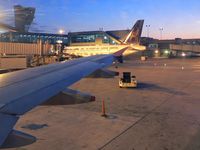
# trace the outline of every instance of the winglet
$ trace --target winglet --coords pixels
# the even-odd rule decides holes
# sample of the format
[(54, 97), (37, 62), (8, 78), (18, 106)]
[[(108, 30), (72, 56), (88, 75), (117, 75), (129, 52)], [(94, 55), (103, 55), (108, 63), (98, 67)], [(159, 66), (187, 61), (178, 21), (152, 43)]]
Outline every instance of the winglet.
[(115, 56), (116, 57), (122, 56), (122, 55), (128, 48), (128, 46), (112, 54)]
[(123, 63), (123, 53), (130, 47), (128, 46), (118, 51), (113, 54), (115, 58), (119, 63)]

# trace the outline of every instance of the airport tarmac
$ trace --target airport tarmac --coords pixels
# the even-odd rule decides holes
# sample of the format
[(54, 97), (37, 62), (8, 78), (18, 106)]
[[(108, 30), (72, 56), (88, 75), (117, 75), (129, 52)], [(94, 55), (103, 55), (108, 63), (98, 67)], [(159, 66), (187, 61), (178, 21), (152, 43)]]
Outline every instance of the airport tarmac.
[[(91, 93), (96, 96), (96, 101), (90, 103), (62, 106), (40, 106), (20, 118), (16, 126), (16, 129), (35, 136), (38, 139), (33, 144), (11, 149), (20, 150), (36, 150), (40, 149), (49, 150), (93, 150), (97, 149), (106, 150), (200, 150), (200, 144), (200, 92), (199, 93), (200, 86), (200, 59), (150, 59), (146, 61), (135, 60), (130, 58), (116, 68), (113, 65), (110, 69), (121, 73), (124, 71), (131, 71), (136, 77), (139, 83), (137, 89), (123, 89), (119, 88), (118, 83), (119, 77), (111, 78), (85, 78), (73, 85), (71, 88), (81, 91)], [(101, 117), (101, 99), (105, 100), (106, 107), (106, 111), (108, 118)]]

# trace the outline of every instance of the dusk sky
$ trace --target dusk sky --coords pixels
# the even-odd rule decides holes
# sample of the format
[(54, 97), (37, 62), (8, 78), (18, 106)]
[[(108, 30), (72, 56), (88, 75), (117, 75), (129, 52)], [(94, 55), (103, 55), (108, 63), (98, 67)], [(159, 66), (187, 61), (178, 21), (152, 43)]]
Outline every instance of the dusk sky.
[(47, 32), (51, 32), (56, 33), (61, 28), (68, 32), (97, 30), (102, 27), (105, 30), (115, 30), (126, 29), (131, 28), (137, 19), (144, 19), (145, 21), (143, 32), (143, 36), (147, 36), (147, 30), (146, 25), (150, 25), (150, 36), (156, 38), (160, 38), (160, 33), (159, 28), (162, 27), (163, 29), (163, 38), (173, 38), (177, 37), (186, 38), (200, 38), (200, 0), (0, 0), (0, 22), (6, 22), (7, 16), (12, 17), (12, 9), (13, 5), (19, 4), (25, 6), (36, 7), (36, 16), (33, 27)]

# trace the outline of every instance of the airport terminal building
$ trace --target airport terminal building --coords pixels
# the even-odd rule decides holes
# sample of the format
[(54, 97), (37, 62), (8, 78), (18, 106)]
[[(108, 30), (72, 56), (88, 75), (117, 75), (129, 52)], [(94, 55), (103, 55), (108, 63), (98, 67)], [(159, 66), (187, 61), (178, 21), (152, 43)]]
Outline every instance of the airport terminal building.
[(42, 40), (43, 43), (47, 42), (51, 44), (57, 44), (55, 43), (59, 40), (62, 40), (64, 44), (68, 44), (68, 35), (53, 34), (43, 33), (33, 33), (29, 32), (25, 33), (21, 32), (23, 33), (17, 32), (5, 32), (7, 33), (0, 34), (0, 42), (7, 42), (24, 43), (35, 43), (39, 40)]
[(104, 44), (108, 44), (115, 45), (120, 43), (119, 40), (121, 40), (124, 36), (130, 32), (130, 30), (117, 30), (113, 31), (96, 31), (76, 32), (70, 32), (67, 34), (59, 34), (39, 33), (34, 33), (28, 32), (24, 33), (16, 32), (8, 32), (0, 34), (0, 42), (7, 42), (26, 43), (36, 43), (39, 39), (43, 41), (43, 42), (47, 42), (51, 44), (56, 44), (58, 40), (61, 40), (62, 41), (64, 45), (75, 45), (73, 46), (81, 45), (85, 45)]

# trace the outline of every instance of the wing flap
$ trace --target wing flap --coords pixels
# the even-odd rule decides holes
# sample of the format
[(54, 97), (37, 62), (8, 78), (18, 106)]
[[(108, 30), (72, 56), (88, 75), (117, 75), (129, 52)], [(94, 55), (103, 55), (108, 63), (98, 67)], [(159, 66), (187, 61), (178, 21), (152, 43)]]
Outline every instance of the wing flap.
[(95, 96), (92, 95), (88, 93), (84, 93), (76, 90), (71, 90), (73, 89), (66, 88), (66, 89), (59, 93), (58, 95), (54, 96), (44, 103), (42, 105), (48, 106), (55, 105), (71, 105), (75, 104), (88, 103), (94, 101), (95, 101)]

